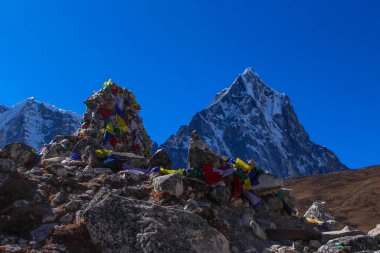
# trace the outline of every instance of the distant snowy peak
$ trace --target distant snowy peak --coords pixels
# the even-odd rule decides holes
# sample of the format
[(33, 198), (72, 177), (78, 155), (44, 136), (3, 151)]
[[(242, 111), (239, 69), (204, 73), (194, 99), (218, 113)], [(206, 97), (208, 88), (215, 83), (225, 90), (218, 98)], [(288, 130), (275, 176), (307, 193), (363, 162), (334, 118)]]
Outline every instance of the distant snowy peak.
[(47, 103), (39, 101), (32, 97), (31, 97), (3, 110), (0, 109), (0, 147), (13, 142), (23, 142), (37, 149), (39, 149), (43, 144), (51, 141), (55, 135), (64, 134), (72, 134), (80, 126), (81, 120), (80, 115), (70, 111), (63, 110)]
[(171, 136), (162, 146), (166, 148), (174, 161), (174, 165), (179, 167), (186, 166), (189, 138), (191, 131), (197, 130), (204, 141), (214, 150), (222, 155), (233, 156), (238, 156), (246, 160), (253, 159), (263, 168), (284, 177), (292, 177), (322, 173), (346, 168), (331, 151), (312, 142), (303, 127), (299, 122), (289, 99), (285, 94), (280, 93), (266, 85), (251, 68), (247, 68), (236, 78), (230, 87), (223, 90), (216, 95), (210, 106), (195, 114), (188, 125), (180, 127), (176, 134)]

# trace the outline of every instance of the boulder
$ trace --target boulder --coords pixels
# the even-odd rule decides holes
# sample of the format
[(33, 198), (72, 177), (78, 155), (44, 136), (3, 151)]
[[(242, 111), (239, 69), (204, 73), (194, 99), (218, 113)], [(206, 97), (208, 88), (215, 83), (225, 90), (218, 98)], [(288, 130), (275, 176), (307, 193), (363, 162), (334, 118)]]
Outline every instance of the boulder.
[(171, 161), (169, 156), (164, 149), (158, 149), (155, 153), (148, 161), (147, 165), (148, 169), (155, 168), (153, 167), (161, 166), (166, 169), (171, 169), (172, 167), (172, 161)]
[(61, 163), (64, 159), (65, 161), (65, 157), (51, 157), (53, 158), (48, 158), (41, 160), (41, 166), (45, 167), (51, 165)]
[(171, 174), (157, 177), (153, 179), (153, 184), (155, 191), (160, 192), (164, 192), (171, 195), (176, 196), (177, 198), (181, 196), (182, 195), (184, 191), (183, 180), (183, 176), (175, 173)]
[(57, 224), (55, 223), (46, 223), (48, 224), (44, 224), (37, 228), (31, 231), (31, 233), (30, 233), (32, 237), (35, 242), (39, 243), (45, 240)]
[(354, 252), (372, 252), (369, 250), (379, 250), (380, 248), (376, 240), (372, 237), (365, 235), (358, 235), (356, 236), (347, 236), (328, 241), (327, 244), (326, 244), (319, 248), (317, 252), (320, 253), (330, 253), (343, 252), (347, 253)]
[(82, 161), (83, 161), (87, 164), (93, 167), (101, 167), (102, 165), (101, 160), (100, 162), (96, 155), (95, 148), (91, 146), (87, 146), (84, 150), (81, 156)]
[(252, 228), (253, 232), (255, 235), (256, 236), (262, 240), (266, 240), (267, 238), (267, 236), (263, 229), (253, 220), (251, 220), (250, 223), (250, 227)]
[(95, 148), (97, 145), (96, 141), (94, 138), (87, 136), (87, 137), (80, 139), (73, 148), (72, 151), (72, 153), (75, 153), (81, 155), (85, 153), (86, 147), (90, 146)]
[(147, 202), (126, 198), (112, 194), (109, 190), (102, 188), (94, 198), (87, 209), (83, 213), (82, 218), (89, 233), (92, 239), (101, 249), (105, 253), (113, 252), (117, 253), (122, 252), (165, 252), (169, 253), (180, 252), (189, 252), (230, 253), (229, 243), (225, 237), (212, 227), (210, 227), (206, 221), (198, 216), (185, 211), (164, 207)]
[(320, 201), (316, 201), (318, 202), (314, 202), (310, 208), (308, 209), (304, 215), (304, 217), (318, 220), (324, 222), (328, 220), (334, 220), (334, 218), (328, 211), (326, 206), (326, 202)]
[(14, 169), (16, 169), (16, 164), (12, 159), (4, 158), (0, 158), (0, 172), (9, 172), (13, 170)]
[(62, 157), (64, 158), (70, 155), (71, 151), (64, 148), (63, 147), (60, 143), (55, 142), (53, 143), (48, 145), (45, 151), (43, 152), (41, 160), (43, 160), (58, 157)]
[(48, 171), (52, 174), (58, 177), (63, 177), (67, 175), (67, 171), (65, 166), (63, 164), (57, 163), (59, 164), (53, 164), (46, 167), (47, 171)]
[(328, 242), (327, 241), (341, 237), (350, 236), (361, 235), (365, 235), (366, 233), (362, 231), (356, 230), (350, 230), (349, 227), (345, 226), (342, 230), (336, 231), (321, 232), (322, 239), (320, 240), (324, 243)]
[(194, 130), (191, 135), (191, 139), (188, 154), (189, 166), (192, 168), (203, 168), (203, 165), (212, 163), (214, 168), (223, 168), (227, 167), (227, 164), (225, 160), (220, 156), (215, 153), (201, 140), (200, 139), (198, 133)]
[(34, 149), (26, 144), (22, 143), (11, 143), (13, 144), (8, 144), (3, 147), (0, 151), (0, 158), (6, 158), (10, 159), (14, 161), (16, 167), (24, 167), (29, 168), (34, 165), (37, 161), (38, 156), (36, 156)]
[(258, 195), (262, 196), (272, 194), (279, 191), (284, 185), (284, 184), (283, 180), (279, 177), (275, 175), (269, 173), (265, 173), (265, 174), (260, 175), (258, 179), (259, 183), (258, 185), (252, 186), (253, 191)]
[(124, 162), (134, 167), (135, 168), (142, 168), (146, 166), (147, 160), (145, 157), (137, 155), (133, 153), (121, 152), (113, 152), (112, 155), (112, 157), (121, 162)]
[(378, 224), (374, 229), (368, 232), (368, 235), (375, 238), (380, 244), (380, 224)]

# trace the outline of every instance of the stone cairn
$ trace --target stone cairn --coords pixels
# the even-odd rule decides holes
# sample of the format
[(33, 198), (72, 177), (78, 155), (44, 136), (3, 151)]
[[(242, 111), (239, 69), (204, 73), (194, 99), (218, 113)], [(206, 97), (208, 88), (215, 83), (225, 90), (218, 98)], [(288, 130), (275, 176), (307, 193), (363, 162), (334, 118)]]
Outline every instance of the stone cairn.
[(90, 96), (85, 102), (87, 108), (84, 114), (82, 127), (78, 132), (78, 136), (82, 138), (87, 136), (91, 136), (97, 140), (99, 145), (105, 149), (121, 152), (129, 152), (146, 157), (150, 157), (150, 151), (151, 141), (143, 125), (142, 120), (138, 114), (141, 107), (136, 101), (135, 96), (131, 91), (121, 87), (110, 80), (104, 83), (104, 87), (99, 91)]

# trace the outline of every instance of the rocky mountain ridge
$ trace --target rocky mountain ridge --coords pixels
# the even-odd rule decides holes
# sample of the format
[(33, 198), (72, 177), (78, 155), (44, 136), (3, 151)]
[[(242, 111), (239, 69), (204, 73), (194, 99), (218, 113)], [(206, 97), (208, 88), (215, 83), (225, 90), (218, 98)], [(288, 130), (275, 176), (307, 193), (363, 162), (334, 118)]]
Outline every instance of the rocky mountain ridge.
[(78, 129), (81, 123), (81, 118), (78, 114), (68, 111), (60, 109), (52, 105), (39, 101), (34, 98), (29, 98), (11, 107), (0, 106), (0, 148), (8, 143), (23, 142), (33, 147), (38, 151), (44, 143), (49, 143), (56, 135), (63, 134), (72, 134)]
[(231, 86), (217, 94), (209, 107), (195, 114), (189, 124), (180, 127), (176, 134), (169, 137), (161, 147), (166, 149), (171, 157), (175, 167), (187, 167), (187, 150), (190, 140), (190, 134), (193, 130), (197, 130), (203, 140), (217, 153), (231, 157), (235, 155), (245, 160), (254, 159), (261, 168), (285, 178), (297, 177), (347, 169), (345, 165), (341, 163), (336, 155), (327, 148), (314, 143), (298, 120), (288, 96), (278, 92), (266, 85), (251, 68), (247, 68), (243, 73), (239, 74)]

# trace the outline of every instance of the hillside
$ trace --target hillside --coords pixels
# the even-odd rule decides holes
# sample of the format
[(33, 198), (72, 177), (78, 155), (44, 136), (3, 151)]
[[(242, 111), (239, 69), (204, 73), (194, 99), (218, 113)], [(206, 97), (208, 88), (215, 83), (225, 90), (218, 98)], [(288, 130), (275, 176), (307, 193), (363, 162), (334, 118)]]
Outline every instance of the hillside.
[(326, 201), (328, 207), (335, 217), (341, 224), (345, 224), (363, 230), (367, 231), (374, 228), (380, 221), (380, 165), (363, 168), (360, 170), (352, 170), (337, 172), (314, 176), (287, 180), (286, 183), (287, 187), (296, 190), (296, 197), (299, 201), (299, 211), (303, 214), (312, 203), (314, 201), (321, 200)]

